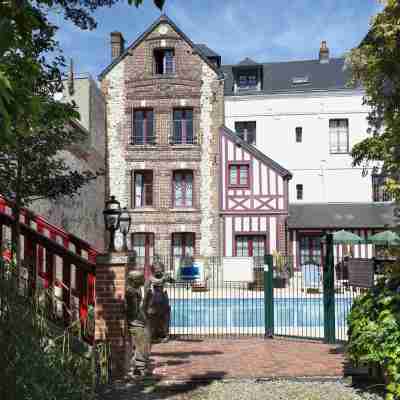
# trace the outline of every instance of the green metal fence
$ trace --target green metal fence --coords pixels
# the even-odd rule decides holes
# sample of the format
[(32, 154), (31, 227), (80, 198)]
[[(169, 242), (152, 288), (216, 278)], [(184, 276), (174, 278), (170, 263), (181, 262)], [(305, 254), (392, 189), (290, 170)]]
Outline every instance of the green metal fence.
[(354, 299), (361, 294), (361, 290), (350, 287), (346, 276), (342, 273), (344, 260), (332, 253), (332, 246), (327, 245), (323, 265), (318, 264), (315, 259), (303, 260), (303, 264), (296, 268), (291, 257), (273, 256), (257, 257), (253, 258), (253, 280), (246, 282), (224, 281), (222, 257), (211, 257), (205, 261), (206, 269), (203, 281), (182, 281), (176, 261), (165, 258), (166, 269), (175, 280), (167, 286), (171, 307), (170, 335), (189, 338), (202, 336), (215, 337), (232, 337), (251, 336), (270, 337), (277, 336), (303, 338), (321, 340), (330, 343), (347, 340), (347, 317)]

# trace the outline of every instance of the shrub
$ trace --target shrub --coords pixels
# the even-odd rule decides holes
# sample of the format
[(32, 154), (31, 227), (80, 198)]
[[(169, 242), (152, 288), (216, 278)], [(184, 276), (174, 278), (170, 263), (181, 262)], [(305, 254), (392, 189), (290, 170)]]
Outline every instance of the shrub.
[(347, 351), (351, 360), (356, 363), (363, 362), (371, 364), (378, 364), (383, 371), (386, 383), (387, 394), (386, 399), (389, 400), (400, 399), (400, 290), (399, 286), (392, 281), (381, 279), (377, 285), (355, 301), (348, 317), (349, 335), (349, 341)]
[(73, 339), (69, 332), (54, 325), (46, 318), (46, 308), (41, 305), (37, 297), (33, 299), (22, 296), (13, 274), (12, 266), (0, 259), (0, 360), (1, 364), (0, 385), (0, 399), (48, 400), (85, 400), (92, 397), (93, 378), (92, 358), (72, 351), (70, 343)]

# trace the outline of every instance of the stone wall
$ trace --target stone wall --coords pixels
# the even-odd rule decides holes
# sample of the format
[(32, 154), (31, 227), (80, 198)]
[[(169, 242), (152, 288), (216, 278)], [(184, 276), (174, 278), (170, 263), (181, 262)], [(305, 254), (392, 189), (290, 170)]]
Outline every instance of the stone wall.
[[(105, 176), (100, 176), (86, 185), (76, 194), (72, 198), (64, 197), (54, 201), (41, 200), (33, 202), (29, 207), (33, 211), (43, 216), (53, 224), (60, 227), (86, 241), (99, 250), (104, 249), (104, 226), (102, 212), (104, 208), (105, 194)], [(82, 129), (86, 129), (88, 137), (85, 143), (75, 146), (67, 151), (63, 151), (59, 155), (65, 159), (72, 170), (98, 172), (105, 169), (104, 143), (105, 137), (105, 102), (101, 92), (91, 77), (87, 75), (74, 80), (74, 93), (70, 94), (66, 86), (64, 93), (63, 100), (67, 101), (74, 100), (81, 115), (80, 122)]]
[[(219, 254), (218, 201), (218, 142), (219, 128), (223, 123), (223, 83), (214, 69), (198, 55), (188, 42), (166, 22), (160, 22), (130, 53), (108, 72), (102, 81), (102, 87), (107, 103), (107, 139), (108, 193), (116, 196), (123, 206), (127, 206), (132, 215), (132, 232), (154, 233), (155, 243), (155, 254), (170, 254), (172, 234), (176, 232), (193, 232), (195, 236), (195, 250), (197, 254), (208, 255)], [(173, 108), (192, 108), (195, 132), (199, 139), (196, 145), (170, 145)], [(131, 141), (133, 109), (153, 109), (156, 138), (156, 145), (132, 145)], [(194, 179), (193, 190), (193, 207), (189, 209), (174, 209), (172, 201), (172, 179), (174, 170), (192, 170)], [(153, 170), (153, 207), (136, 209), (132, 200), (132, 178), (134, 170)], [(155, 48), (173, 48), (175, 56), (175, 74), (170, 76), (154, 75), (153, 52)]]

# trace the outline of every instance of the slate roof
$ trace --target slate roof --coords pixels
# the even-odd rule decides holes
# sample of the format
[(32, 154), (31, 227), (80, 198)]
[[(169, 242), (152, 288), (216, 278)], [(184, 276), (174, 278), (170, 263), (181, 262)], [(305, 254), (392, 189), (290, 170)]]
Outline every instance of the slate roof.
[[(124, 58), (129, 54), (129, 52), (145, 39), (145, 37), (153, 31), (157, 26), (163, 22), (167, 23), (195, 50), (196, 46), (186, 35), (169, 17), (163, 14), (153, 22), (148, 29), (139, 36), (134, 42), (127, 46), (120, 56), (113, 59), (111, 63), (106, 67), (103, 70), (99, 75), (98, 78), (101, 81), (108, 72)], [(207, 57), (202, 51), (199, 51), (199, 55), (218, 75), (222, 77), (222, 74), (219, 70)]]
[(305, 203), (301, 204), (289, 204), (289, 211), (288, 226), (290, 229), (297, 228), (365, 228), (384, 228), (386, 224), (390, 227), (394, 225), (393, 211), (396, 206), (392, 203)]
[(207, 45), (203, 44), (194, 44), (195, 48), (202, 53), (206, 57), (220, 57), (220, 55), (213, 50), (208, 47)]
[(277, 172), (284, 178), (291, 179), (292, 175), (289, 170), (286, 169), (276, 162), (267, 156), (252, 145), (247, 143), (243, 140), (234, 132), (225, 126), (222, 126), (220, 129), (236, 144), (242, 147), (251, 154), (259, 160), (263, 162), (268, 165)]
[[(331, 58), (329, 63), (322, 64), (317, 60), (296, 61), (254, 64), (254, 67), (262, 66), (262, 76), (263, 82), (261, 91), (240, 91), (240, 94), (252, 95), (284, 93), (308, 92), (312, 91), (349, 89), (346, 84), (350, 77), (350, 71), (345, 66), (344, 58)], [(221, 69), (225, 77), (225, 83), (224, 92), (226, 96), (230, 96), (235, 95), (233, 91), (233, 71), (235, 67), (243, 67), (242, 63), (235, 65), (222, 65)], [(310, 83), (297, 84), (293, 84), (292, 78), (302, 78), (307, 77)]]

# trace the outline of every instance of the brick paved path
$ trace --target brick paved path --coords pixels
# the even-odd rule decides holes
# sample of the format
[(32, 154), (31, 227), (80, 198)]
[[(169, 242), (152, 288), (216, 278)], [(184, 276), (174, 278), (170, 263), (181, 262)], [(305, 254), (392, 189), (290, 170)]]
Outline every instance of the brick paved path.
[(172, 341), (167, 343), (154, 345), (152, 349), (152, 360), (154, 377), (169, 380), (184, 380), (222, 378), (228, 379), (237, 378), (303, 377), (319, 377), (342, 376), (344, 361), (343, 351), (336, 346), (332, 346), (316, 342), (310, 342), (295, 340), (265, 339), (251, 338), (253, 339), (223, 340)]

